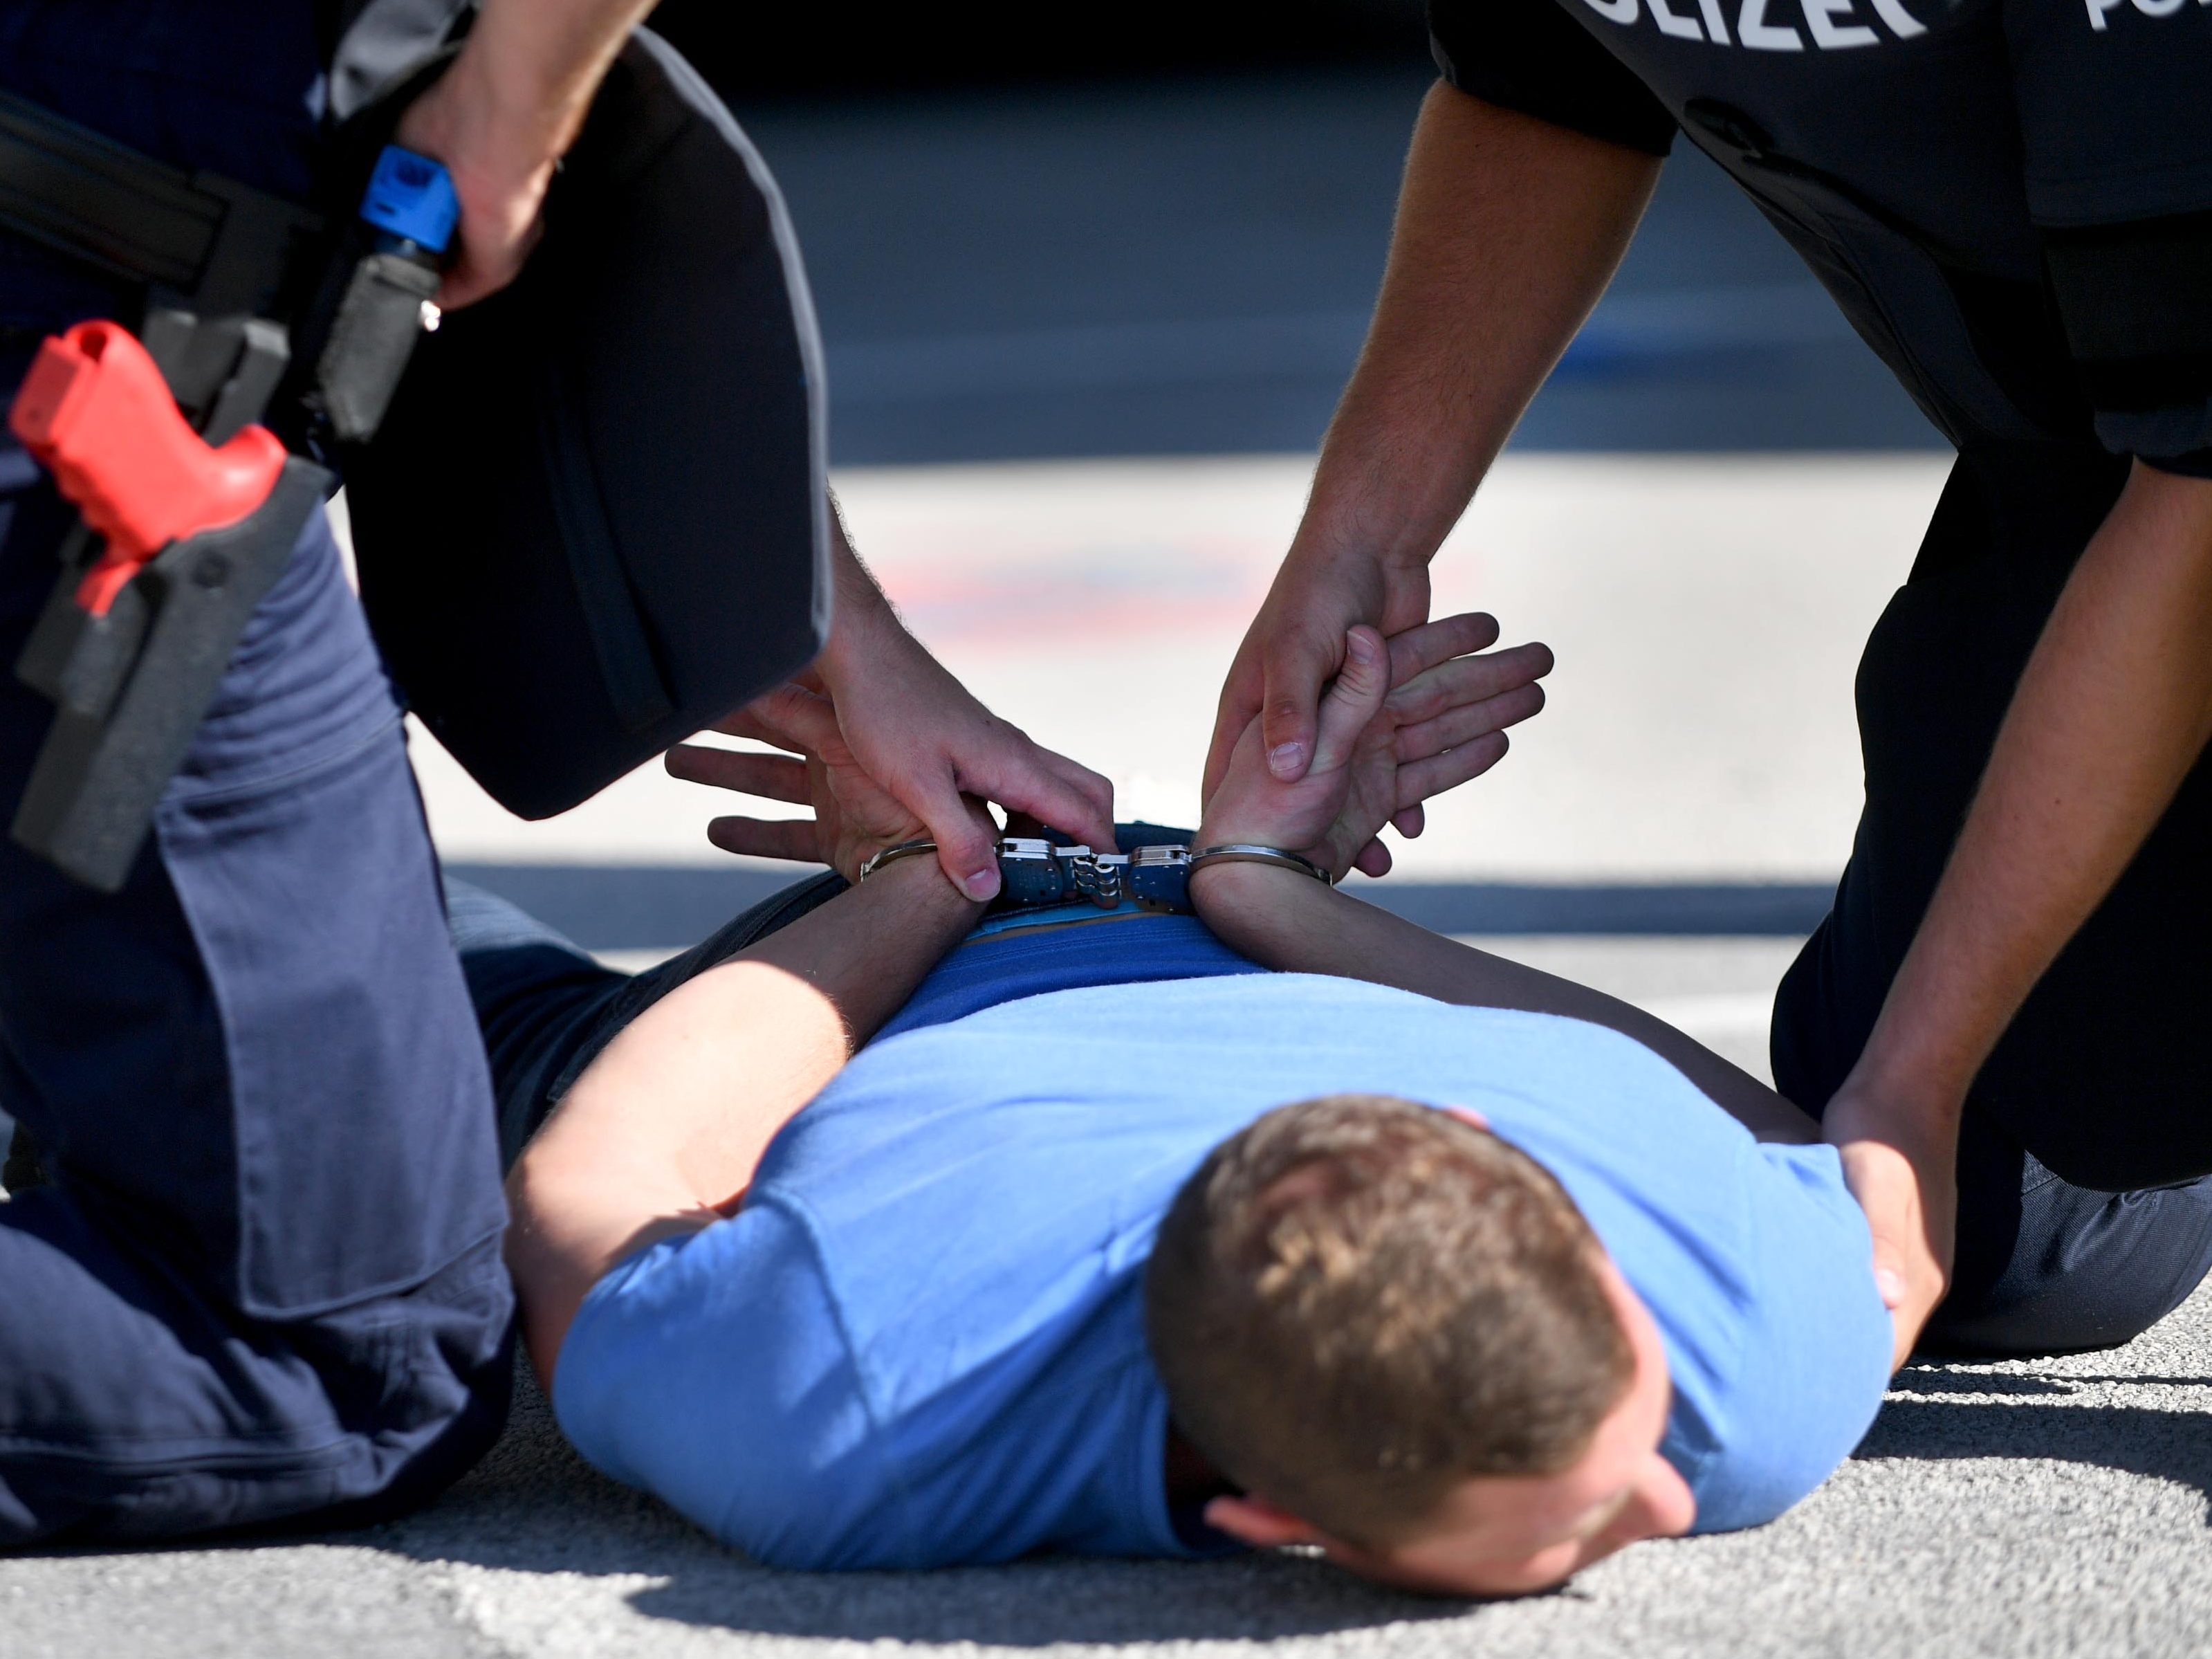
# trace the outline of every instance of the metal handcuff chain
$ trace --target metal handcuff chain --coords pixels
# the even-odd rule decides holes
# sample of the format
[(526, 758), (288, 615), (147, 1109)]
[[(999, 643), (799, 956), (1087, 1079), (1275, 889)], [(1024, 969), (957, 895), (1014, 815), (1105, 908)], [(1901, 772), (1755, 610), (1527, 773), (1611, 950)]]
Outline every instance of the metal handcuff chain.
[[(1321, 866), (1288, 849), (1253, 843), (1224, 843), (1192, 852), (1187, 843), (1146, 844), (1127, 853), (1095, 851), (1085, 845), (1057, 846), (1042, 838), (1007, 836), (996, 843), (1003, 890), (991, 908), (1003, 913), (1086, 901), (1102, 910), (1114, 910), (1128, 900), (1145, 908), (1178, 914), (1191, 913), (1187, 885), (1191, 873), (1209, 862), (1261, 862), (1291, 868), (1331, 886), (1334, 878)], [(934, 840), (921, 838), (889, 846), (872, 856), (860, 868), (862, 881), (898, 860), (938, 852)]]

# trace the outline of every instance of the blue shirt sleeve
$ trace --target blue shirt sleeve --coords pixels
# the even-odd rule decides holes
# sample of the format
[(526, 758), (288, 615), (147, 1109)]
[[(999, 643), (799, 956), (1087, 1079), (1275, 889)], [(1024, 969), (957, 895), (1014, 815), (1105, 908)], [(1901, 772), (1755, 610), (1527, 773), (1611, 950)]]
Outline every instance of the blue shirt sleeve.
[(553, 1405), (561, 1427), (588, 1462), (614, 1479), (654, 1492), (713, 1535), (768, 1565), (808, 1571), (877, 1564), (915, 1553), (907, 1509), (883, 1452), (805, 1220), (773, 1204), (749, 1204), (735, 1217), (695, 1234), (655, 1244), (609, 1273), (587, 1295), (562, 1348), (554, 1376)]
[(1832, 1146), (1769, 1145), (1758, 1146), (1747, 1177), (1767, 1174), (1751, 1206), (1750, 1259), (1761, 1266), (1758, 1292), (1745, 1308), (1741, 1365), (1728, 1395), (1721, 1449), (1692, 1483), (1698, 1506), (1693, 1529), (1699, 1534), (1737, 1529), (1770, 1522), (1816, 1489), (1862, 1440), (1880, 1406), (1887, 1382), (1892, 1325), (1873, 1280), (1871, 1239), (1863, 1214), (1844, 1188), (1838, 1156)]

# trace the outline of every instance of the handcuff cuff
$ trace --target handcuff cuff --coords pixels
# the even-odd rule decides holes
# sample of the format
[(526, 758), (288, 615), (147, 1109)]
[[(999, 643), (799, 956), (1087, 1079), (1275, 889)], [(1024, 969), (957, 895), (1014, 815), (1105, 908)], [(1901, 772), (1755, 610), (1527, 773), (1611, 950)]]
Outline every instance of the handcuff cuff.
[[(1192, 851), (1187, 842), (1141, 845), (1128, 852), (1095, 852), (1085, 844), (1058, 845), (1041, 837), (1006, 836), (996, 846), (1002, 888), (986, 914), (1001, 914), (1087, 902), (1109, 912), (1128, 901), (1146, 910), (1182, 915), (1194, 914), (1188, 894), (1189, 875), (1209, 862), (1266, 862), (1291, 868), (1333, 887), (1334, 879), (1324, 868), (1288, 849), (1249, 843), (1224, 843)], [(884, 848), (863, 863), (859, 872), (862, 882), (893, 861), (938, 852), (936, 842), (923, 837)]]

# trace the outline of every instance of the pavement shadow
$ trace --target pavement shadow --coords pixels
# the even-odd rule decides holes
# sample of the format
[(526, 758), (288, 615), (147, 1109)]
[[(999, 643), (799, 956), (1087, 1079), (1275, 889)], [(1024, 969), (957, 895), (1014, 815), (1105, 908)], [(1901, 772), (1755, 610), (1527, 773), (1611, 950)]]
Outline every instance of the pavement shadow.
[(924, 1574), (761, 1574), (742, 1595), (726, 1584), (683, 1577), (629, 1598), (640, 1613), (678, 1622), (760, 1635), (1003, 1647), (1218, 1640), (1265, 1641), (1464, 1617), (1472, 1605), (1388, 1593), (1317, 1560), (1266, 1553), (1206, 1564), (1047, 1559), (997, 1568), (945, 1570)]
[(768, 1569), (717, 1543), (657, 1501), (608, 1480), (582, 1462), (561, 1436), (536, 1388), (525, 1378), (518, 1385), (510, 1430), (488, 1459), (432, 1508), (405, 1520), (341, 1539), (417, 1561), (463, 1564), (509, 1571), (595, 1577), (643, 1577), (653, 1582), (617, 1590), (640, 1613), (682, 1624), (768, 1636), (1032, 1647), (1064, 1644), (1274, 1639), (1464, 1617), (1470, 1604), (1395, 1594), (1365, 1583), (1317, 1559), (1280, 1553), (1204, 1563), (1043, 1558), (1001, 1566), (913, 1572), (796, 1573)]
[[(1969, 1376), (1934, 1379), (1906, 1374), (1899, 1385), (1921, 1394), (1951, 1392), (2012, 1395), (2004, 1401), (1902, 1397), (1889, 1400), (1853, 1456), (1860, 1460), (1903, 1459), (1942, 1461), (1988, 1458), (2057, 1462), (2096, 1467), (2189, 1485), (2212, 1506), (2212, 1413), (2094, 1402), (2067, 1403), (2077, 1380), (2009, 1376)], [(2136, 1384), (2160, 1379), (2129, 1377), (2114, 1380)], [(2202, 1385), (2206, 1378), (2173, 1379)]]
[(1907, 1395), (1921, 1395), (2070, 1396), (2095, 1385), (2121, 1385), (2133, 1387), (2188, 1387), (2212, 1390), (2212, 1377), (2124, 1373), (2100, 1374), (2069, 1374), (2056, 1377), (2022, 1373), (1960, 1371), (1911, 1366), (1899, 1375), (1891, 1385), (1893, 1391)]

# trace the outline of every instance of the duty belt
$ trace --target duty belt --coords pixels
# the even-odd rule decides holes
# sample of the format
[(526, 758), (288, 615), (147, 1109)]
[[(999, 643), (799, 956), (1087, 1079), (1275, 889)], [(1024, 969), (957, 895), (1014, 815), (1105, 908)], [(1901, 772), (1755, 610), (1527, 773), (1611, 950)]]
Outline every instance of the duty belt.
[[(363, 441), (375, 431), (416, 339), (434, 321), (439, 256), (457, 211), (449, 179), (428, 159), (386, 148), (370, 179), (358, 220), (331, 228), (320, 215), (210, 173), (186, 173), (13, 96), (0, 94), (0, 224), (110, 276), (144, 286), (136, 332), (119, 321), (85, 322), (45, 343), (9, 412), (16, 437), (53, 475), (81, 517), (60, 549), (62, 571), (15, 672), (58, 704), (12, 827), (13, 838), (85, 884), (111, 892), (121, 887), (256, 604), (277, 578), (309, 517), (331, 490), (332, 474), (317, 460), (287, 453), (288, 442), (259, 423), (280, 395), (290, 448)], [(307, 349), (294, 369), (295, 325)]]

